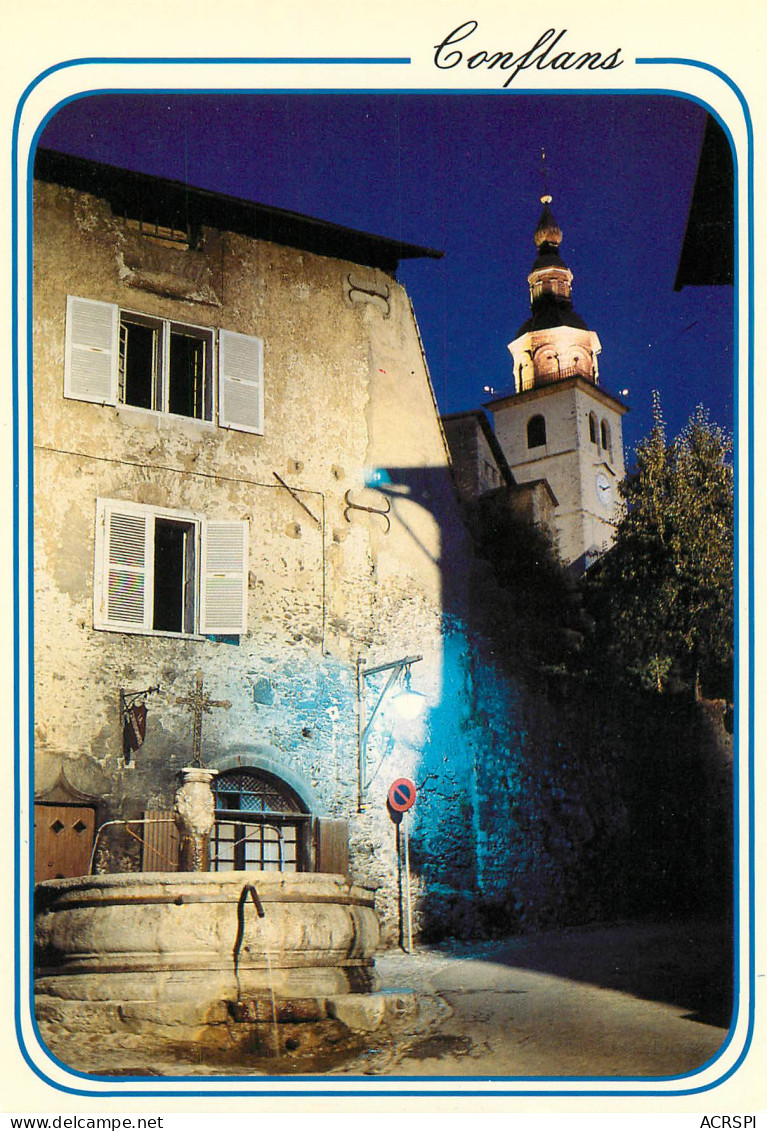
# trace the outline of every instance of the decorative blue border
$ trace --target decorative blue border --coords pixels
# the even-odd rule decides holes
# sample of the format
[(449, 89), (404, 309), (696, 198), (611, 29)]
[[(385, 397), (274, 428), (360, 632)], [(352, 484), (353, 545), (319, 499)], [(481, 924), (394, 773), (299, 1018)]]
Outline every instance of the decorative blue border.
[[(23, 1041), (21, 1011), (21, 974), (18, 948), (14, 962), (14, 1016), (18, 1045), (27, 1064), (40, 1079), (62, 1093), (90, 1098), (203, 1097), (402, 1097), (504, 1097), (629, 1096), (678, 1097), (708, 1092), (732, 1076), (744, 1061), (753, 1039), (755, 974), (754, 925), (755, 895), (754, 852), (754, 618), (751, 614), (747, 630), (748, 744), (747, 777), (743, 784), (735, 762), (734, 829), (738, 830), (740, 786), (746, 784), (750, 834), (747, 866), (749, 1019), (743, 1048), (735, 1063), (717, 1080), (698, 1087), (675, 1090), (639, 1088), (635, 1090), (600, 1089), (588, 1090), (445, 1088), (319, 1088), (303, 1091), (291, 1089), (203, 1089), (90, 1090), (65, 1086), (49, 1078), (35, 1062)], [(18, 102), (12, 132), (12, 371), (14, 631), (13, 644), (14, 682), (14, 824), (16, 851), (14, 858), (14, 925), (17, 947), (21, 934), (20, 876), (21, 827), (20, 642), (20, 503), (19, 394), (20, 382), (18, 332), (19, 302), (19, 250), (18, 147), (21, 113), (32, 91), (51, 74), (76, 66), (100, 64), (291, 65), (410, 65), (410, 57), (320, 57), (144, 58), (96, 57), (64, 61), (42, 71), (27, 87)], [(636, 58), (636, 64), (693, 66), (716, 75), (734, 92), (742, 108), (747, 133), (748, 275), (747, 481), (744, 504), (746, 520), (749, 610), (753, 613), (755, 589), (753, 564), (754, 372), (754, 143), (751, 113), (741, 90), (724, 72), (709, 64), (682, 58)], [(632, 89), (572, 89), (562, 90), (519, 90), (527, 95), (667, 95), (697, 102), (716, 118), (729, 139), (735, 171), (735, 231), (738, 227), (738, 157), (729, 128), (712, 108), (697, 97), (676, 90)], [(689, 1079), (717, 1061), (732, 1042), (738, 1011), (735, 1007), (729, 1033), (717, 1053), (692, 1073), (663, 1077), (498, 1077), (499, 1082), (617, 1081), (647, 1083)], [(29, 588), (32, 592), (33, 570), (32, 331), (29, 319), (27, 383), (29, 433), (27, 441)], [(27, 170), (28, 220), (27, 239), (28, 263), (32, 262), (32, 165), (38, 136), (51, 116), (67, 102), (101, 93), (130, 93), (123, 89), (74, 94), (51, 109), (35, 132)], [(739, 444), (738, 422), (739, 398), (739, 262), (736, 254), (735, 297), (735, 465), (737, 473)], [(508, 90), (417, 90), (377, 88), (366, 93), (506, 95), (516, 93)], [(28, 678), (30, 724), (29, 745), (31, 758), (34, 747), (34, 676), (31, 662)], [(738, 618), (735, 631), (736, 687), (741, 687), (741, 626)], [(740, 861), (735, 851), (734, 890), (736, 925), (741, 895)], [(34, 653), (33, 603), (30, 598), (27, 622), (30, 660)], [(64, 1064), (46, 1050), (46, 1054), (68, 1073), (86, 1080), (93, 1078)], [(736, 929), (734, 970), (740, 970), (740, 934)], [(744, 515), (737, 491), (736, 496), (736, 531)], [(739, 539), (735, 540), (735, 578), (739, 584)], [(735, 746), (738, 750), (742, 724), (736, 714)], [(32, 310), (32, 284), (30, 270), (27, 291), (28, 310)], [(371, 1079), (367, 1077), (338, 1077), (339, 1084)], [(316, 1076), (295, 1076), (292, 1082), (311, 1083)], [(417, 1077), (423, 1083), (445, 1081), (445, 1077)], [(164, 1078), (170, 1082), (200, 1079), (180, 1076)], [(392, 1083), (409, 1081), (414, 1077), (389, 1077)], [(222, 1083), (243, 1078), (222, 1076), (215, 1079)], [(216, 93), (216, 89), (207, 87), (197, 93)], [(30, 773), (30, 807), (34, 800)], [(29, 931), (30, 966), (32, 970), (31, 935)], [(232, 87), (219, 92), (238, 93)], [(262, 93), (281, 93), (275, 88)], [(327, 89), (307, 93), (330, 93)]]

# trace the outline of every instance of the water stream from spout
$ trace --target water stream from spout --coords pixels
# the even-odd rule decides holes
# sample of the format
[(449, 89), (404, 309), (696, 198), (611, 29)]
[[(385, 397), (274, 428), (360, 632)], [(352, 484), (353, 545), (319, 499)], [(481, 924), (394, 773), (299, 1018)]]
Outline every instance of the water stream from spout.
[[(242, 989), (239, 974), (239, 957), (244, 934), (244, 914), (247, 897), (250, 895), (259, 918), (265, 918), (264, 908), (254, 885), (249, 883), (243, 886), (237, 904), (237, 915), (238, 925), (237, 934), (233, 950), (233, 959), (238, 1001), (242, 1001)], [(263, 947), (267, 971), (271, 1002), (271, 1019), (274, 1047), (274, 1055), (278, 1056), (280, 1051), (278, 1025), (271, 958), (268, 946)]]
[(264, 949), (271, 1000), (272, 1026), (275, 1054), (279, 1055), (280, 1051), (278, 1025), (275, 1000), (273, 976), (269, 949), (265, 947)]

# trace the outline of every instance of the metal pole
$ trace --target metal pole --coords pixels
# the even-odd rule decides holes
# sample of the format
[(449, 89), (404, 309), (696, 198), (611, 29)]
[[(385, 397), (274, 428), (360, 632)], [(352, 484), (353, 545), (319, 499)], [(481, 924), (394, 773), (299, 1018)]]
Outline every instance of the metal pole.
[(366, 730), (364, 722), (364, 674), (363, 669), (364, 659), (358, 655), (356, 663), (357, 728), (358, 780), (358, 812), (362, 813), (365, 809), (366, 791), (366, 784), (365, 780), (366, 772), (365, 746)]
[(407, 953), (412, 954), (412, 925), (411, 902), (410, 877), (409, 852), (409, 816), (407, 812), (403, 814), (404, 839), (405, 847), (405, 878), (406, 900), (407, 946)]

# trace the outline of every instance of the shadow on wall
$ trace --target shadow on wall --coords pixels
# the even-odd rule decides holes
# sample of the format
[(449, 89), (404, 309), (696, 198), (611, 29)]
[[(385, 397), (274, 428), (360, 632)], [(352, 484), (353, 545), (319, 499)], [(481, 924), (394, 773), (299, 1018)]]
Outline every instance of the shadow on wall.
[(501, 934), (521, 930), (636, 917), (722, 916), (730, 908), (732, 885), (731, 836), (731, 782), (722, 745), (707, 739), (699, 705), (670, 703), (656, 696), (637, 697), (617, 681), (609, 687), (591, 675), (588, 662), (588, 627), (573, 578), (555, 562), (545, 536), (512, 515), (503, 490), (460, 512), (448, 473), (443, 468), (386, 468), (375, 487), (392, 502), (391, 522), (401, 522), (396, 502), (404, 496), (430, 512), (439, 525), (444, 642), (441, 698), (424, 727), (416, 780), (418, 796), (411, 823), (411, 865), (421, 891), (417, 914), (422, 939)]

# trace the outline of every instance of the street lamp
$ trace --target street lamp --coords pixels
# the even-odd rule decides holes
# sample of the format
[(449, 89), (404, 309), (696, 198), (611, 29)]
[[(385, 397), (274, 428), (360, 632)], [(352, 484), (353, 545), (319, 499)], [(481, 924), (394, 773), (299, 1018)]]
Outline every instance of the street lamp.
[[(394, 698), (393, 703), (397, 712), (402, 718), (415, 719), (425, 705), (425, 697), (417, 692), (413, 692), (410, 687), (410, 669), (412, 664), (421, 660), (422, 655), (413, 655), (387, 663), (367, 668), (363, 657), (357, 656), (356, 668), (358, 763), (358, 812), (364, 812), (366, 805), (367, 781), (367, 765), (366, 758), (367, 742), (373, 722), (386, 696), (401, 675), (403, 678), (403, 686)], [(364, 715), (364, 696), (365, 680), (381, 672), (389, 672), (389, 676), (366, 721)]]

